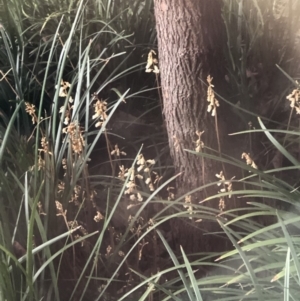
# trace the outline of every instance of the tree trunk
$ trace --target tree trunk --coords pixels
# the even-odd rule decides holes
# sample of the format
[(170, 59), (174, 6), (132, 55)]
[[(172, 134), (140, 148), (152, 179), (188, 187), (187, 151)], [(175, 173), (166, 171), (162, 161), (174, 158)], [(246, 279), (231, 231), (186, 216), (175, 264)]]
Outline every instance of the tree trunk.
[[(186, 149), (194, 150), (197, 138), (196, 131), (205, 131), (201, 138), (206, 146), (217, 147), (217, 140), (215, 126), (215, 120), (207, 111), (208, 105), (206, 79), (209, 74), (214, 77), (218, 75), (215, 71), (219, 67), (216, 62), (216, 58), (222, 58), (222, 32), (221, 7), (222, 1), (216, 0), (154, 0), (158, 45), (159, 66), (161, 75), (161, 82), (163, 98), (163, 109), (169, 140), (170, 151), (174, 163), (175, 171), (183, 173), (177, 182), (178, 193), (183, 194), (210, 181), (212, 167), (208, 166), (207, 159), (203, 170), (202, 159), (183, 150)], [(199, 232), (195, 231), (195, 227), (182, 226), (183, 221), (177, 221), (172, 227), (179, 228), (176, 234), (179, 244), (184, 246), (186, 251), (203, 251), (203, 243), (199, 239)], [(198, 203), (203, 196), (199, 193), (192, 196), (192, 202)], [(214, 175), (221, 170), (213, 170)]]

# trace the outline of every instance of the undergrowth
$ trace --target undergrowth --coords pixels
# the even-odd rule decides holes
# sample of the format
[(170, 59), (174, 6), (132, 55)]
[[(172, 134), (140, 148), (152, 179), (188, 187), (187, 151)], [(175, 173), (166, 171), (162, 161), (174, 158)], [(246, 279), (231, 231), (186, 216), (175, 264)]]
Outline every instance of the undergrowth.
[[(3, 24), (0, 24), (1, 42), (0, 179), (0, 300), (255, 300), (297, 300), (300, 280), (299, 245), (299, 153), (299, 132), (296, 113), (300, 110), (298, 82), (284, 72), (293, 87), (285, 95), (286, 107), (290, 108), (287, 124), (268, 129), (266, 125), (273, 124), (264, 116), (256, 119), (257, 128), (252, 127), (231, 135), (245, 135), (249, 141), (249, 151), (241, 148), (239, 156), (224, 154), (220, 140), (215, 155), (207, 151), (202, 139), (203, 132), (195, 132), (195, 150), (187, 150), (202, 160), (211, 159), (221, 162), (223, 171), (216, 171), (216, 182), (208, 183), (182, 196), (176, 196), (173, 184), (178, 175), (172, 175), (166, 139), (161, 119), (154, 117), (148, 123), (144, 115), (152, 116), (161, 109), (161, 102), (152, 100), (157, 98), (159, 66), (153, 46), (155, 41), (153, 10), (151, 1), (70, 1), (40, 1), (20, 3), (16, 0), (4, 1), (0, 7)], [(188, 254), (181, 245), (179, 252), (174, 251), (174, 234), (169, 222), (177, 217), (196, 227), (208, 221), (218, 225), (219, 232), (214, 234), (220, 241), (229, 243), (232, 251)], [(236, 6), (236, 2), (226, 0), (223, 13), (225, 27), (232, 28), (240, 15), (234, 15), (238, 10), (247, 26), (238, 25), (239, 36), (249, 35), (249, 52), (254, 61), (264, 58), (265, 52), (253, 58), (252, 47), (259, 45), (264, 24), (263, 18), (270, 8), (260, 3), (255, 16), (241, 13), (248, 7)], [(255, 71), (245, 68), (239, 40), (234, 42), (231, 32), (227, 31), (230, 88), (241, 96), (259, 94)], [(208, 79), (208, 109), (215, 118), (215, 129), (218, 133), (218, 108), (223, 97), (215, 93), (210, 75)], [(255, 156), (252, 138), (265, 136), (267, 156)], [(190, 201), (194, 192), (215, 188), (216, 195), (209, 195), (196, 205)], [(253, 114), (247, 104), (240, 107), (228, 100), (236, 114)], [(260, 21), (257, 31), (246, 31), (250, 26), (257, 17)], [(213, 200), (218, 200), (219, 207), (205, 206)], [(288, 65), (285, 51), (281, 58)], [(231, 45), (237, 43), (238, 53)], [(231, 174), (232, 170), (238, 170), (240, 174)], [(135, 105), (137, 97), (142, 104)], [(231, 201), (237, 206), (227, 206)], [(245, 206), (237, 205), (244, 200)], [(136, 117), (142, 108), (143, 113)]]

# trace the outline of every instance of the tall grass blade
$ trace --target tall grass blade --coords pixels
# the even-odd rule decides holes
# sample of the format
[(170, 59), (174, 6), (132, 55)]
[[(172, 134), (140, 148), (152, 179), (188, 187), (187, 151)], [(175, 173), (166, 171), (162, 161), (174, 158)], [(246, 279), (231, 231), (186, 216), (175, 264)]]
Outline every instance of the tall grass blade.
[(190, 299), (190, 300), (194, 300), (194, 296), (191, 290), (190, 285), (183, 272), (181, 268), (179, 268), (180, 264), (177, 258), (167, 242), (159, 230), (157, 230), (157, 233), (162, 241), (170, 256), (171, 260), (172, 260), (174, 265), (177, 269), (177, 271), (181, 279), (185, 289)]
[(289, 294), (290, 272), (290, 248), (288, 248), (287, 251), (286, 260), (285, 269), (284, 286), (284, 301), (289, 301)]
[[(288, 245), (288, 251), (292, 256), (293, 262), (297, 272), (298, 280), (299, 285), (300, 283), (300, 264), (297, 253), (297, 250), (294, 245), (293, 240), (287, 229), (285, 224), (278, 213), (277, 211), (277, 217), (280, 225), (285, 237), (286, 241)], [(292, 224), (294, 223), (289, 223)], [(290, 264), (289, 267), (290, 269)], [(288, 219), (287, 221), (289, 221)], [(289, 257), (290, 259), (290, 256)]]
[(258, 121), (262, 129), (266, 131), (265, 132), (266, 135), (272, 143), (287, 159), (293, 164), (297, 166), (300, 164), (284, 147), (276, 140), (266, 128), (260, 118), (258, 118)]
[(14, 126), (14, 123), (18, 115), (19, 111), (22, 107), (24, 105), (24, 101), (20, 101), (20, 103), (19, 103), (14, 111), (13, 115), (12, 115), (8, 125), (7, 126), (2, 142), (0, 146), (0, 166), (2, 166), (3, 162), (3, 158), (6, 148), (8, 142), (10, 138), (10, 136)]
[(201, 296), (199, 288), (194, 273), (192, 269), (189, 261), (181, 245), (180, 247), (181, 251), (183, 256), (184, 262), (188, 272), (189, 278), (191, 282), (192, 287), (197, 301), (203, 301), (202, 297)]
[(230, 232), (229, 228), (224, 225), (219, 219), (218, 221), (219, 223), (222, 228), (227, 235), (230, 240), (233, 244), (235, 248), (235, 249), (239, 254), (243, 261), (246, 268), (248, 272), (252, 283), (255, 290), (255, 295), (259, 301), (263, 301), (264, 299), (261, 286), (259, 283), (257, 278), (246, 255), (242, 248), (237, 244), (234, 238)]

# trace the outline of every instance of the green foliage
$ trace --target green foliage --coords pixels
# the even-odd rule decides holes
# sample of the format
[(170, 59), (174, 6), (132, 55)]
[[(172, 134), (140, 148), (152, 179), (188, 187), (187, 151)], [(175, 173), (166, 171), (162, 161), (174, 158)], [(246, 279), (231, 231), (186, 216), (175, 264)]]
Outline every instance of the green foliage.
[(267, 109), (273, 110), (279, 106), (285, 96), (288, 81), (284, 81), (284, 77), (280, 77), (280, 73), (276, 68), (276, 64), (287, 70), (290, 75), (295, 76), (298, 74), (299, 57), (298, 55), (300, 26), (298, 14), (300, 2), (296, 0), (287, 1), (275, 0), (252, 0), (248, 1), (224, 0), (223, 14), (223, 18), (226, 30), (227, 42), (227, 47), (225, 51), (225, 55), (227, 60), (227, 73), (226, 78), (227, 84), (231, 93), (230, 97), (232, 102), (238, 103), (244, 108), (252, 112), (255, 110), (259, 115), (264, 115)]
[[(226, 235), (232, 244), (232, 251), (219, 254), (213, 253), (206, 254), (200, 253), (187, 256), (181, 247), (182, 257), (176, 256), (166, 240), (159, 230), (157, 232), (160, 239), (167, 251), (174, 267), (161, 270), (149, 278), (145, 278), (137, 287), (132, 289), (127, 295), (131, 294), (142, 285), (148, 284), (153, 288), (152, 297), (156, 300), (252, 300), (297, 300), (300, 282), (299, 273), (300, 269), (298, 256), (299, 250), (299, 192), (296, 186), (298, 182), (296, 177), (292, 185), (278, 177), (279, 173), (283, 174), (293, 171), (295, 176), (299, 168), (298, 162), (293, 160), (287, 149), (283, 148), (260, 121), (262, 129), (250, 132), (263, 132), (280, 152), (290, 160), (292, 165), (263, 171), (251, 167), (228, 157), (219, 158), (208, 154), (189, 151), (196, 155), (233, 164), (244, 170), (249, 176), (239, 179), (231, 180), (234, 188), (243, 184), (244, 189), (229, 191), (223, 190), (216, 195), (207, 197), (202, 203), (212, 201), (216, 199), (224, 199), (227, 205), (235, 200), (247, 199), (247, 207), (241, 207), (228, 210), (211, 215), (214, 210), (200, 205), (193, 205), (192, 217), (194, 221), (204, 220), (212, 217), (220, 226), (220, 237)], [(208, 184), (207, 186), (221, 186), (229, 180), (221, 180), (217, 182)], [(299, 141), (299, 133), (288, 131), (281, 131), (288, 135), (295, 135)], [(206, 275), (197, 273), (203, 266), (208, 270)], [(185, 205), (181, 202), (183, 198), (172, 201), (175, 203)], [(175, 278), (171, 271), (178, 271), (179, 277)], [(190, 216), (188, 212), (185, 212), (186, 219)], [(158, 278), (163, 280), (157, 283)], [(190, 194), (197, 192), (192, 190)], [(185, 217), (181, 211), (181, 216)], [(164, 281), (165, 277), (169, 281)]]
[[(254, 161), (245, 153), (246, 164), (239, 159), (185, 150), (204, 159), (213, 159), (238, 168), (246, 177), (217, 180), (176, 199), (172, 196), (170, 186), (177, 176), (167, 177), (161, 184), (159, 174), (166, 170), (164, 154), (159, 149), (166, 144), (161, 135), (143, 133), (141, 139), (134, 142), (134, 148), (138, 150), (135, 159), (126, 161), (114, 156), (119, 149), (110, 145), (107, 130), (122, 102), (142, 95), (144, 82), (146, 55), (155, 41), (152, 1), (24, 1), (1, 1), (0, 12), (3, 23), (0, 27), (1, 101), (0, 120), (0, 300), (7, 300), (174, 300), (297, 300), (300, 281), (299, 244), (299, 204), (298, 179), (299, 159), (292, 149), (299, 144), (299, 133), (291, 128), (268, 130), (263, 120), (258, 119), (259, 129), (235, 134), (265, 134), (273, 148), (289, 161), (288, 166), (278, 166), (273, 169), (256, 169)], [(264, 92), (253, 74), (263, 61), (261, 76), (268, 78), (267, 71), (277, 63), (290, 72), (296, 59), (291, 63), (294, 46), (286, 43), (284, 48), (278, 48), (281, 43), (273, 36), (278, 29), (275, 21), (282, 18), (289, 31), (287, 36), (292, 40), (299, 22), (293, 12), (300, 5), (295, 1), (289, 1), (290, 9), (280, 10), (274, 1), (225, 1), (223, 16), (227, 32), (227, 50), (229, 85), (241, 96), (250, 95), (254, 96)], [(172, 229), (168, 229), (170, 220), (183, 219), (192, 225), (201, 221), (213, 223), (219, 227), (217, 235), (230, 241), (233, 250), (225, 253), (209, 253), (187, 254), (183, 248), (176, 254), (172, 247)], [(99, 155), (106, 158), (108, 152), (111, 175), (107, 173), (90, 175), (89, 160), (103, 141), (108, 150)], [(142, 154), (140, 143), (152, 139), (159, 167), (153, 167), (153, 160), (146, 160)], [(187, 204), (188, 195), (213, 187), (220, 193), (209, 196), (199, 204)], [(225, 210), (209, 207), (205, 204), (216, 200), (237, 203), (246, 200), (248, 206)], [(115, 230), (113, 220), (118, 218), (121, 207), (127, 219), (122, 228)], [(147, 270), (141, 268), (142, 256), (147, 253), (151, 255)], [(161, 257), (165, 260), (164, 266), (157, 260)]]
[[(72, 2), (32, 2), (4, 1), (1, 13), (4, 22), (1, 26), (1, 64), (2, 68), (1, 105), (1, 143), (0, 147), (1, 209), (0, 215), (1, 227), (1, 277), (0, 293), (3, 300), (64, 300), (59, 283), (67, 274), (73, 275), (73, 282), (70, 286), (71, 292), (66, 292), (71, 301), (78, 294), (78, 286), (84, 297), (90, 282), (85, 280), (86, 275), (95, 276), (100, 268), (97, 259), (103, 251), (103, 239), (126, 185), (117, 193), (118, 197), (112, 208), (108, 207), (100, 233), (95, 239), (89, 238), (99, 232), (92, 227), (94, 215), (102, 211), (94, 201), (94, 189), (104, 180), (89, 176), (87, 161), (103, 135), (108, 123), (120, 103), (131, 97), (128, 92), (122, 93), (113, 87), (127, 75), (140, 69), (142, 52), (148, 53), (144, 41), (148, 42), (153, 31), (149, 23), (153, 19), (148, 1), (137, 1), (128, 9), (110, 1), (100, 3), (80, 1)], [(110, 101), (108, 110), (92, 117), (89, 109), (109, 93), (113, 93), (115, 100)], [(120, 186), (120, 180), (113, 179), (105, 183), (111, 191)], [(139, 51), (135, 51), (136, 58), (132, 59), (133, 43), (141, 43)], [(77, 252), (85, 254), (85, 261), (77, 263)], [(128, 55), (124, 53), (125, 48), (131, 47)], [(107, 194), (107, 207), (112, 196)], [(68, 273), (68, 267), (73, 265), (73, 269)], [(49, 278), (53, 285), (46, 285)], [(144, 28), (144, 33), (135, 31)], [(85, 243), (84, 249), (77, 246)], [(96, 122), (102, 126), (95, 128)], [(133, 97), (141, 92), (134, 92)]]

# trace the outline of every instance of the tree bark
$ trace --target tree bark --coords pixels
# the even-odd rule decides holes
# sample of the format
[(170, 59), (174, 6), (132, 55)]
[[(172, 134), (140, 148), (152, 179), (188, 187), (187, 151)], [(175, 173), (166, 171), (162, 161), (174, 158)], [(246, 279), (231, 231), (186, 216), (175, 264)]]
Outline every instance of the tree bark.
[[(209, 74), (215, 77), (218, 66), (215, 60), (222, 57), (222, 28), (221, 9), (222, 1), (216, 0), (154, 0), (158, 45), (159, 66), (161, 75), (161, 83), (163, 99), (163, 109), (169, 140), (170, 152), (174, 163), (175, 171), (183, 173), (177, 182), (178, 194), (185, 193), (200, 186), (210, 180), (212, 167), (205, 163), (205, 174), (202, 174), (202, 159), (183, 150), (185, 149), (195, 150), (196, 131), (206, 131), (201, 137), (206, 146), (216, 147), (217, 141), (214, 119), (206, 112), (208, 108), (206, 79)], [(194, 231), (177, 223), (180, 233), (176, 234), (180, 244), (184, 245), (186, 239), (192, 243), (194, 247), (185, 246), (190, 251), (199, 250), (200, 246), (191, 236)], [(203, 196), (199, 193), (194, 196), (193, 202), (198, 203)], [(193, 238), (199, 237), (198, 231)], [(221, 170), (213, 170), (215, 174)]]

